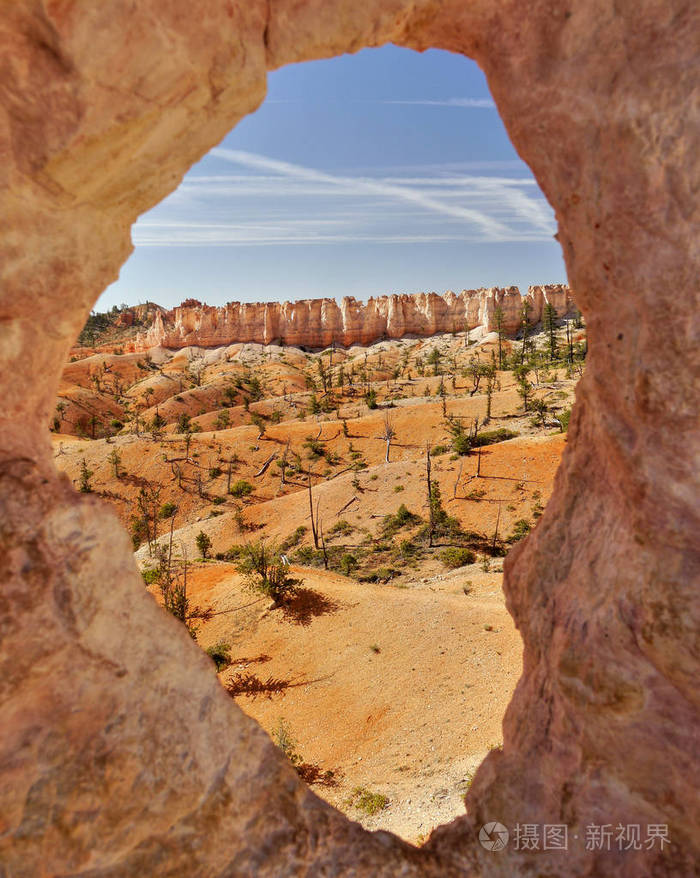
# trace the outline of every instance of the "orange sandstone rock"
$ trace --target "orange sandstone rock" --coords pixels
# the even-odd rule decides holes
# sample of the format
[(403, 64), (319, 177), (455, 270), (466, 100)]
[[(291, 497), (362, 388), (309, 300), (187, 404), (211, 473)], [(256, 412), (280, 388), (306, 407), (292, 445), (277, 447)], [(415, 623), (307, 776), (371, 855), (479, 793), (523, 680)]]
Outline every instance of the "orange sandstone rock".
[[(700, 128), (695, 108), (699, 8), (686, 0), (621, 0), (615, 4), (493, 0), (265, 0), (205, 2), (178, 0), (19, 0), (4, 4), (0, 22), (0, 217), (0, 371), (4, 396), (0, 417), (0, 865), (9, 876), (39, 875), (354, 876), (695, 875), (700, 861), (700, 766), (698, 485), (697, 197)], [(98, 500), (76, 496), (54, 470), (46, 428), (65, 356), (101, 291), (114, 280), (131, 250), (130, 227), (138, 216), (174, 190), (188, 168), (264, 99), (266, 69), (390, 42), (417, 49), (442, 48), (472, 57), (482, 66), (509, 134), (555, 209), (569, 280), (588, 325), (590, 351), (553, 497), (536, 529), (507, 559), (505, 589), (524, 642), (524, 673), (504, 721), (504, 747), (481, 766), (468, 797), (469, 816), (441, 830), (418, 852), (386, 834), (369, 835), (312, 796), (257, 726), (230, 702), (198, 647), (146, 597), (123, 530)], [(477, 841), (478, 828), (486, 821), (566, 825), (570, 849), (486, 851)], [(587, 825), (668, 824), (670, 847), (587, 849)], [(308, 318), (323, 326), (328, 304), (310, 306)]]
[(566, 284), (530, 287), (524, 299), (517, 288), (462, 291), (459, 295), (449, 291), (443, 296), (433, 293), (383, 296), (369, 299), (366, 304), (347, 296), (339, 303), (332, 299), (303, 300), (292, 303), (230, 303), (221, 307), (205, 306), (198, 302), (185, 303), (169, 312), (156, 314), (153, 324), (146, 332), (140, 333), (134, 343), (136, 351), (160, 345), (167, 348), (176, 349), (190, 345), (217, 346), (240, 342), (267, 344), (274, 342), (312, 347), (325, 347), (333, 342), (346, 346), (356, 343), (367, 344), (382, 338), (400, 338), (407, 335), (426, 336), (484, 326), (488, 332), (495, 329), (495, 311), (501, 307), (505, 332), (513, 333), (521, 326), (523, 301), (529, 305), (529, 322), (533, 324), (541, 321), (544, 305), (549, 301), (561, 317), (576, 307)]

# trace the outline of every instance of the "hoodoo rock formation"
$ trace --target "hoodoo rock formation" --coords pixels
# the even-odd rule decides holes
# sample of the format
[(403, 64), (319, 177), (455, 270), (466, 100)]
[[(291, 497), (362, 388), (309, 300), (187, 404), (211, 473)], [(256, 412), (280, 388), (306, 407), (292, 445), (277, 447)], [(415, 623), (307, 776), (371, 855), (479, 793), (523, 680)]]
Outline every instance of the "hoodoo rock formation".
[[(216, 3), (187, 0), (18, 0), (2, 5), (0, 112), (0, 374), (3, 390), (0, 431), (0, 873), (18, 878), (41, 875), (106, 876), (446, 876), (692, 876), (700, 865), (700, 698), (700, 551), (697, 304), (698, 63), (700, 6), (687, 0), (622, 0), (612, 3), (492, 0), (222, 0)], [(555, 209), (568, 277), (588, 326), (589, 354), (553, 496), (533, 533), (509, 554), (504, 572), (508, 604), (524, 640), (524, 672), (504, 720), (504, 747), (483, 762), (467, 795), (468, 815), (435, 832), (423, 849), (413, 849), (387, 833), (368, 834), (313, 796), (263, 732), (233, 704), (214, 677), (213, 666), (184, 631), (146, 596), (125, 532), (98, 498), (77, 495), (53, 467), (47, 428), (62, 365), (90, 310), (131, 252), (130, 227), (137, 217), (173, 191), (188, 169), (264, 99), (267, 69), (389, 42), (416, 49), (441, 48), (472, 57), (481, 65), (512, 141)], [(478, 844), (479, 827), (488, 821), (564, 827), (567, 848), (509, 846), (496, 853)], [(670, 843), (617, 845), (587, 831), (599, 826), (666, 826)]]
[(367, 344), (382, 338), (400, 338), (408, 335), (425, 336), (483, 326), (489, 331), (496, 328), (495, 316), (497, 308), (501, 308), (504, 331), (511, 334), (521, 326), (523, 302), (527, 304), (529, 323), (534, 324), (541, 320), (545, 304), (550, 302), (561, 317), (575, 308), (568, 286), (559, 284), (530, 287), (526, 296), (522, 297), (518, 288), (465, 290), (458, 294), (449, 291), (442, 296), (435, 293), (383, 296), (369, 299), (366, 304), (346, 296), (340, 303), (332, 299), (303, 300), (292, 303), (230, 303), (220, 308), (186, 302), (169, 312), (157, 313), (151, 328), (137, 336), (134, 350), (144, 350), (157, 345), (173, 349), (194, 345), (210, 347), (240, 342), (267, 344), (274, 342), (312, 347), (325, 347), (333, 342), (346, 346), (356, 343)]

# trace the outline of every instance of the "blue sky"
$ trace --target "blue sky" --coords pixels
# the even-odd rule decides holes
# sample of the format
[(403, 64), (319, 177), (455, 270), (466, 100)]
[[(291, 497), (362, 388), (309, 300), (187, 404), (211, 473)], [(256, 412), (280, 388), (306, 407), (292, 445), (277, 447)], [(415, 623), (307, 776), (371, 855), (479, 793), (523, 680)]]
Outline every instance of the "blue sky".
[(389, 46), (334, 59), (289, 66), (269, 75), (267, 100), (188, 173), (178, 190), (138, 220), (132, 231), (136, 248), (117, 281), (100, 298), (97, 309), (149, 300), (171, 307), (190, 296), (215, 305), (231, 301), (279, 301), (322, 296), (366, 298), (387, 293), (503, 286), (566, 281), (553, 214), (528, 169), (511, 146), (480, 69), (469, 60), (434, 49), (422, 54)]

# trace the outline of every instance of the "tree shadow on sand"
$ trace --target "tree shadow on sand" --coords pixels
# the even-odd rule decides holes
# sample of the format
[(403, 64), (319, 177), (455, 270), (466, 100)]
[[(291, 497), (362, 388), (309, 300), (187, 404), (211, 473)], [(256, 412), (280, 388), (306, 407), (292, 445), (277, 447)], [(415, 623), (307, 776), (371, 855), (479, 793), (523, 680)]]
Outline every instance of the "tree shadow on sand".
[(283, 694), (290, 685), (290, 681), (272, 676), (264, 680), (249, 672), (238, 672), (225, 685), (226, 690), (231, 697), (246, 696), (254, 699), (259, 696), (270, 698), (277, 694)]
[(264, 680), (249, 672), (239, 672), (230, 678), (224, 688), (231, 697), (244, 696), (254, 699), (260, 695), (269, 699), (276, 695), (284, 695), (287, 689), (306, 686), (323, 681), (330, 678), (332, 674), (310, 680), (304, 679), (294, 681), (270, 676)]
[(333, 613), (340, 609), (340, 604), (332, 599), (307, 587), (298, 587), (295, 592), (281, 607), (283, 615), (286, 620), (302, 626), (309, 626), (313, 618)]
[(303, 762), (294, 766), (300, 778), (308, 785), (315, 785), (333, 789), (339, 785), (339, 780), (335, 772), (331, 770), (324, 771), (317, 765), (313, 763)]

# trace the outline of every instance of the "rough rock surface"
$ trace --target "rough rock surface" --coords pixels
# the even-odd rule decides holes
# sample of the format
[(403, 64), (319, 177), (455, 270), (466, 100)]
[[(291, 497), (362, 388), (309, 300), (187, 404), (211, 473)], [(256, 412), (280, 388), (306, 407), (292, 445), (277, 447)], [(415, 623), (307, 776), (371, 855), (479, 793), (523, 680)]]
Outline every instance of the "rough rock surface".
[[(700, 861), (699, 633), (698, 382), (697, 281), (698, 175), (697, 58), (699, 7), (685, 0), (621, 0), (615, 4), (496, 0), (220, 0), (140, 0), (21, 0), (4, 4), (0, 24), (0, 214), (4, 219), (0, 245), (1, 507), (0, 700), (0, 864), (7, 875), (394, 875), (693, 875)], [(109, 510), (73, 494), (53, 468), (46, 429), (62, 364), (92, 305), (128, 256), (132, 221), (174, 189), (187, 169), (265, 97), (265, 69), (390, 42), (418, 49), (437, 47), (468, 55), (482, 65), (510, 136), (554, 207), (571, 285), (588, 324), (590, 353), (554, 495), (536, 531), (510, 555), (506, 568), (506, 596), (524, 639), (524, 673), (504, 721), (504, 748), (481, 766), (469, 795), (469, 817), (438, 831), (419, 852), (384, 834), (370, 836), (317, 800), (299, 781), (257, 727), (217, 688), (212, 669), (186, 635), (146, 600), (126, 539)], [(474, 832), (485, 821), (568, 825), (569, 851), (483, 850)], [(668, 824), (671, 847), (588, 850), (583, 842), (588, 824)]]
[(534, 324), (541, 321), (545, 304), (550, 302), (560, 316), (573, 312), (575, 305), (567, 285), (530, 286), (527, 296), (522, 297), (518, 288), (465, 290), (458, 294), (449, 291), (442, 296), (435, 293), (383, 296), (369, 299), (366, 304), (347, 296), (339, 303), (332, 299), (301, 300), (296, 302), (250, 303), (233, 302), (221, 307), (207, 306), (197, 302), (185, 303), (169, 312), (157, 313), (151, 328), (137, 336), (133, 350), (146, 350), (156, 346), (177, 349), (190, 345), (218, 346), (239, 342), (267, 344), (277, 341), (296, 346), (325, 347), (333, 342), (346, 346), (356, 343), (367, 344), (382, 338), (401, 338), (407, 335), (425, 336), (483, 326), (489, 331), (494, 330), (496, 309), (501, 308), (504, 331), (512, 334), (522, 325), (522, 306), (527, 302), (529, 323)]

